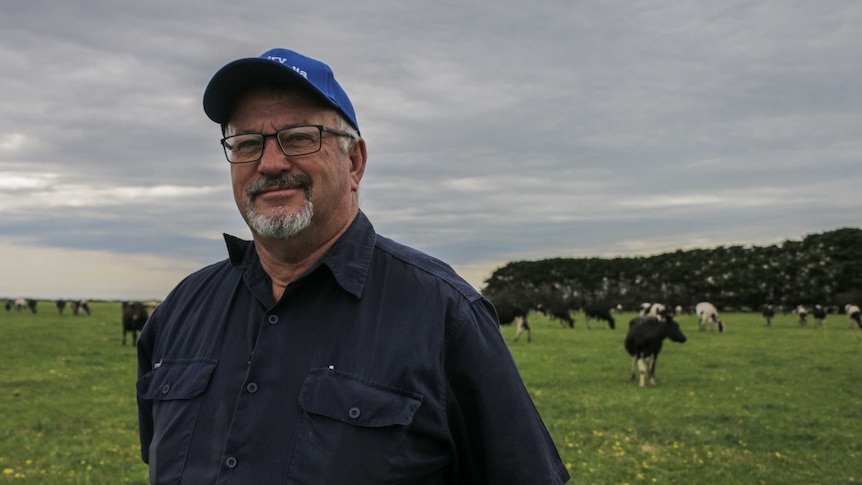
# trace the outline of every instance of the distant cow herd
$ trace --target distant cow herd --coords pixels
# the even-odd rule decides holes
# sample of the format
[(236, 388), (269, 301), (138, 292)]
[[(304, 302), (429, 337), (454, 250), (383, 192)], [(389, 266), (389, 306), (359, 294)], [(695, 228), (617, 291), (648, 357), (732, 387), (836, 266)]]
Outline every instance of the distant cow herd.
[[(146, 302), (138, 302), (122, 301), (121, 309), (122, 345), (127, 345), (127, 334), (131, 333), (131, 345), (135, 344), (137, 340), (137, 335), (143, 328), (151, 312), (159, 303), (154, 301)], [(90, 316), (92, 313), (88, 300), (67, 300), (59, 299), (54, 302), (59, 314), (63, 315), (67, 307), (71, 308), (71, 313), (76, 316)], [(6, 299), (5, 308), (8, 313), (13, 310), (19, 312), (25, 309), (33, 314), (37, 314), (38, 301), (34, 299), (25, 299)]]
[[(625, 349), (632, 359), (630, 379), (637, 380), (639, 387), (645, 387), (647, 381), (652, 386), (656, 385), (655, 371), (657, 359), (665, 340), (682, 343), (688, 341), (674, 316), (682, 314), (695, 314), (700, 332), (711, 329), (723, 334), (727, 328), (716, 306), (709, 302), (700, 302), (687, 310), (680, 306), (670, 306), (659, 303), (643, 303), (637, 309), (638, 315), (630, 320), (624, 343)], [(544, 314), (550, 319), (559, 321), (563, 325), (575, 329), (575, 319), (572, 312), (584, 311), (586, 327), (590, 329), (590, 319), (606, 321), (611, 329), (616, 329), (616, 323), (612, 313), (623, 311), (622, 305), (595, 304), (580, 308), (572, 308), (562, 305), (558, 307), (538, 304), (532, 307), (512, 304), (505, 301), (493, 301), (501, 325), (515, 324), (517, 328), (514, 340), (518, 340), (524, 331), (527, 335), (527, 341), (531, 342), (531, 330), (527, 318), (531, 311)], [(819, 304), (811, 307), (811, 312), (802, 304), (788, 311), (782, 306), (765, 305), (760, 311), (768, 327), (777, 313), (794, 313), (799, 326), (806, 327), (810, 315), (819, 329), (826, 326), (827, 313), (840, 313), (836, 307), (829, 309)], [(862, 329), (860, 307), (849, 303), (844, 308), (850, 327)]]

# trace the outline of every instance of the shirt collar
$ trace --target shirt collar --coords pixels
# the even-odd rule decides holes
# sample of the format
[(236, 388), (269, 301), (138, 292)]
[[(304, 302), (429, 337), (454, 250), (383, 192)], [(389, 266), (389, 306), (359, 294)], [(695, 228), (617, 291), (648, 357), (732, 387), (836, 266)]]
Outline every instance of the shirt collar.
[[(329, 269), (338, 284), (346, 291), (360, 299), (362, 295), (375, 245), (377, 236), (372, 225), (361, 209), (347, 230), (332, 247), (310, 271), (314, 271), (323, 265)], [(230, 261), (233, 266), (247, 270), (260, 265), (253, 242), (241, 239), (228, 234), (224, 235)]]

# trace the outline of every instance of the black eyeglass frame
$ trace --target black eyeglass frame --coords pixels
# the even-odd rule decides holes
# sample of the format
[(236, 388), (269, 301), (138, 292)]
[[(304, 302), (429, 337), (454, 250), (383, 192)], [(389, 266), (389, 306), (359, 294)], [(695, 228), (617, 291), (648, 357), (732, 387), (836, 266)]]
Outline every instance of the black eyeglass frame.
[[(259, 162), (263, 156), (267, 138), (275, 138), (279, 147), (284, 155), (289, 156), (302, 156), (316, 153), (322, 149), (323, 138), (322, 133), (327, 132), (339, 136), (345, 136), (355, 140), (356, 136), (345, 131), (321, 125), (300, 125), (288, 127), (273, 133), (243, 133), (222, 138), (220, 140), (226, 159), (230, 164), (237, 165)], [(285, 131), (311, 127), (317, 128), (319, 132), (318, 147), (313, 150), (301, 153), (287, 153), (278, 135)], [(242, 161), (231, 161), (228, 153), (227, 142), (233, 138), (249, 135), (260, 135), (262, 139), (260, 154), (258, 158), (252, 160)]]

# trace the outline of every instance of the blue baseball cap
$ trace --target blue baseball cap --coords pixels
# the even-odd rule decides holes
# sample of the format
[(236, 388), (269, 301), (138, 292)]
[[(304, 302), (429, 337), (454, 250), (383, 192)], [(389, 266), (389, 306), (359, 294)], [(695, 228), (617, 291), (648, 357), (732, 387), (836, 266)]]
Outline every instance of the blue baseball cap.
[(268, 51), (256, 58), (245, 58), (232, 61), (221, 68), (211, 79), (204, 93), (203, 100), (204, 111), (211, 120), (220, 124), (226, 124), (237, 99), (250, 89), (262, 85), (297, 85), (308, 88), (315, 93), (319, 93), (325, 101), (342, 114), (355, 129), (359, 131), (353, 106), (345, 92), (336, 80), (330, 67), (322, 62), (287, 49), (276, 48)]

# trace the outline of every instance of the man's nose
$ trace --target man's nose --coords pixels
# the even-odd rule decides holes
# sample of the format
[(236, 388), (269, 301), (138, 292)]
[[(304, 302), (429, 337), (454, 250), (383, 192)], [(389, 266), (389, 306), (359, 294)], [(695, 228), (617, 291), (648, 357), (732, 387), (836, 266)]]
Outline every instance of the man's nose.
[(284, 153), (276, 138), (273, 136), (264, 139), (263, 151), (258, 167), (258, 171), (266, 173), (275, 173), (289, 170), (292, 165), (289, 158)]

